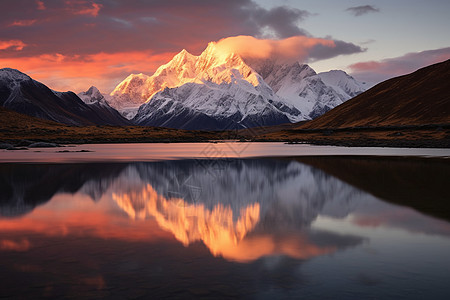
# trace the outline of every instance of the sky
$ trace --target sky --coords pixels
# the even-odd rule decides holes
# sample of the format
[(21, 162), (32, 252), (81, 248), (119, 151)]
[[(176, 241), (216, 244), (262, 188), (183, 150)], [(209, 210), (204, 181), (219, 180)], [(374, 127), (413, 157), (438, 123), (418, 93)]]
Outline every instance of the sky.
[(104, 93), (110, 93), (114, 87), (131, 73), (143, 73), (149, 75), (183, 49), (198, 56), (210, 41), (220, 42), (242, 55), (260, 57), (277, 57), (284, 60), (307, 63), (318, 72), (336, 69), (344, 70), (359, 80), (374, 83), (396, 76), (405, 74), (427, 65), (450, 59), (450, 0), (379, 0), (375, 1), (357, 0), (277, 0), (37, 0), (0, 0), (0, 68), (8, 67), (17, 69), (56, 90), (78, 92), (87, 90), (91, 85), (95, 85)]

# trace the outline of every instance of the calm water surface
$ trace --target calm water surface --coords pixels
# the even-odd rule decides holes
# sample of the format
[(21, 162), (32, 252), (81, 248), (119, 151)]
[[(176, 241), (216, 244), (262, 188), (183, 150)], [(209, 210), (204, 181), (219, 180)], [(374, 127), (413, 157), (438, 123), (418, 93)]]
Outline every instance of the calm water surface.
[(323, 299), (448, 299), (450, 295), (450, 196), (448, 188), (450, 171), (449, 160), (444, 158), (384, 157), (365, 156), (325, 157), (304, 156), (295, 158), (247, 158), (159, 160), (151, 162), (0, 163), (0, 297), (13, 298), (181, 298), (198, 297), (268, 299), (284, 298)]
[(434, 157), (450, 157), (450, 149), (416, 148), (380, 148), (321, 146), (316, 146), (304, 144), (297, 144), (289, 145), (281, 143), (251, 142), (234, 142), (207, 143), (188, 143), (122, 144), (95, 144), (75, 145), (58, 148), (35, 148), (27, 150), (16, 151), (0, 150), (0, 162), (75, 162), (98, 161), (149, 161), (175, 159), (190, 158), (238, 158), (261, 157), (300, 156), (333, 156), (340, 155), (344, 156), (353, 155), (388, 156), (411, 156)]

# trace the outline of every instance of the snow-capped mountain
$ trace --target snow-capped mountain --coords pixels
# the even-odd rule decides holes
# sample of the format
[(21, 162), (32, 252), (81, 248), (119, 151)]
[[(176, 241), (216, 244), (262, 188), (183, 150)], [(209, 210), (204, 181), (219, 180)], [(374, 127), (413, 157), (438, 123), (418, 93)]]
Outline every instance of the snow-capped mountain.
[(34, 80), (27, 75), (17, 70), (8, 68), (0, 69), (0, 105), (17, 112), (70, 125), (92, 125), (96, 124), (105, 125), (126, 125), (131, 123), (124, 118), (116, 111), (107, 105), (107, 103), (101, 104), (97, 103), (93, 104), (86, 104), (76, 95), (72, 92), (61, 92), (53, 91), (43, 84)]
[(197, 57), (184, 50), (179, 53), (168, 63), (162, 66), (150, 77), (141, 74), (137, 75), (131, 75), (114, 90), (109, 101), (125, 115), (132, 116), (126, 109), (135, 107), (136, 101), (144, 103), (139, 109), (132, 121), (140, 125), (160, 126), (187, 129), (208, 129), (212, 130), (253, 127), (299, 121), (303, 118), (301, 112), (278, 97), (259, 75), (243, 61), (241, 57), (233, 53), (225, 53), (216, 48), (216, 43), (210, 43), (204, 52)]
[(311, 119), (320, 115), (365, 90), (365, 86), (342, 71), (334, 71), (318, 74), (310, 67), (297, 62), (289, 64), (279, 63), (273, 60), (244, 60), (237, 54), (225, 51), (212, 42), (198, 57), (183, 50), (168, 63), (159, 67), (152, 76), (141, 74), (132, 74), (117, 86), (106, 100), (128, 118), (140, 125), (160, 126), (187, 129), (215, 129), (240, 128), (278, 124)]
[(356, 80), (356, 79), (349, 75), (345, 72), (341, 70), (332, 70), (327, 72), (322, 72), (318, 74), (322, 81), (327, 85), (333, 88), (334, 90), (343, 95), (347, 95), (351, 98), (356, 96), (363, 92), (371, 87), (371, 85), (365, 82), (361, 82)]
[(81, 100), (87, 104), (92, 104), (97, 103), (106, 104), (108, 105), (103, 94), (94, 86), (91, 86), (86, 92), (82, 92), (76, 95), (81, 99)]
[(106, 101), (105, 97), (95, 86), (91, 86), (86, 92), (82, 92), (77, 95), (80, 99), (90, 107), (97, 111), (103, 111), (108, 118), (110, 125), (131, 125), (132, 123), (122, 116), (117, 110), (110, 106), (108, 102)]
[(306, 119), (313, 119), (323, 114), (329, 110), (359, 94), (367, 89), (366, 84), (357, 81), (343, 71), (335, 70), (318, 74), (310, 67), (306, 64), (300, 64), (299, 62), (289, 63), (279, 63), (273, 60), (249, 60), (250, 65), (258, 72), (277, 95), (302, 112)]

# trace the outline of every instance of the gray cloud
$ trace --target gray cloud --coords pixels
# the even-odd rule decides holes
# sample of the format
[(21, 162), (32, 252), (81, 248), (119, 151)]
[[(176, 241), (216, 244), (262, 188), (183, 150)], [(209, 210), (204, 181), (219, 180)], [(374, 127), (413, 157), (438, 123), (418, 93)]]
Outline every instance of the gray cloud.
[(347, 42), (340, 40), (334, 40), (335, 47), (329, 47), (319, 44), (314, 47), (309, 54), (309, 60), (312, 61), (327, 59), (341, 55), (346, 55), (364, 52), (366, 51), (366, 48), (363, 48), (352, 43)]
[[(24, 48), (23, 55), (34, 55), (46, 53), (58, 53), (69, 55), (89, 54), (103, 52), (110, 53), (151, 49), (156, 53), (173, 52), (185, 48), (192, 52), (200, 52), (207, 42), (230, 36), (245, 35), (260, 37), (282, 38), (299, 35), (307, 35), (306, 31), (299, 27), (299, 23), (310, 15), (308, 11), (282, 6), (265, 9), (252, 0), (198, 0), (194, 1), (176, 0), (155, 0), (151, 1), (133, 0), (69, 0), (65, 1), (55, 0), (45, 0), (45, 9), (38, 10), (35, 5), (29, 5), (30, 0), (1, 0), (0, 5), (0, 40), (20, 40), (33, 47)], [(32, 26), (10, 26), (24, 20), (32, 22)]]
[(269, 36), (263, 32), (259, 32), (261, 37), (287, 38), (288, 37), (302, 35), (309, 35), (306, 31), (298, 27), (298, 23), (302, 21), (312, 14), (307, 11), (282, 6), (273, 8), (269, 10), (259, 8), (248, 14), (257, 27), (262, 28), (266, 27), (272, 30), (275, 36)]
[(361, 16), (370, 13), (375, 13), (381, 11), (378, 9), (371, 5), (364, 5), (362, 6), (357, 6), (348, 8), (345, 10), (356, 16)]

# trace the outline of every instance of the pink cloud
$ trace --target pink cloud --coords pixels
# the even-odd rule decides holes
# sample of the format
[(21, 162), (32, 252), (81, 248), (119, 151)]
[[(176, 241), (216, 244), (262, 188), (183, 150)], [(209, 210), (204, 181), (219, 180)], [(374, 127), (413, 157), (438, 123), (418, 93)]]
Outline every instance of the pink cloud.
[(9, 26), (30, 26), (34, 24), (38, 20), (34, 19), (30, 19), (32, 20), (17, 20), (11, 23)]
[(399, 76), (413, 72), (420, 68), (450, 59), (450, 47), (445, 48), (409, 53), (399, 57), (385, 59), (378, 61), (371, 61), (361, 62), (353, 64), (348, 67), (351, 71), (352, 76), (365, 81), (373, 83), (377, 83), (393, 77)]
[(36, 1), (37, 7), (37, 9), (40, 10), (45, 10), (46, 8), (46, 7), (43, 1), (36, 0), (38, 1)]

